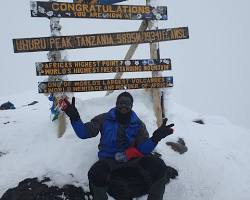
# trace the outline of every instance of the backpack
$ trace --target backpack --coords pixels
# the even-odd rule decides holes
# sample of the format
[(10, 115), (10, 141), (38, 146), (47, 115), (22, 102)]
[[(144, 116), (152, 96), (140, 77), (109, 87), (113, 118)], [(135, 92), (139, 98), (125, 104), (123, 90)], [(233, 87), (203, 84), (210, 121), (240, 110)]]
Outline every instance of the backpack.
[(133, 198), (142, 196), (148, 193), (148, 191), (152, 183), (151, 177), (149, 176), (148, 172), (139, 166), (135, 165), (131, 166), (123, 166), (116, 169), (111, 173), (110, 181), (108, 189), (108, 194), (116, 199), (131, 199)]

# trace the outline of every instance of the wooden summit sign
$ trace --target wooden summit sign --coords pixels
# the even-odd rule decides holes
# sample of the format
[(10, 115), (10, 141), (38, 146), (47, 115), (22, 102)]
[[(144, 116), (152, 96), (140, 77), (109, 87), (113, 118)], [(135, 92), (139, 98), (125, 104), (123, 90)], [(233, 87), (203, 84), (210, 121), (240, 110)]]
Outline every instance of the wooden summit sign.
[(154, 71), (158, 71), (171, 70), (171, 59), (162, 59), (158, 60), (154, 59), (141, 59), (139, 60), (113, 60), (91, 61), (81, 61), (59, 62), (40, 62), (36, 63), (36, 72), (38, 76), (55, 75), (78, 74), (101, 73), (106, 73), (127, 72), (131, 72)]
[(26, 52), (49, 51), (54, 51), (66, 49), (88, 48), (95, 47), (114, 46), (131, 44), (148, 43), (173, 40), (188, 39), (189, 37), (188, 27), (181, 27), (177, 28), (162, 29), (145, 31), (124, 32), (110, 33), (98, 34), (78, 35), (62, 36), (58, 36), (35, 38), (27, 38), (13, 39), (14, 52), (17, 53)]
[(172, 87), (173, 85), (173, 77), (154, 77), (152, 78), (142, 78), (122, 79), (118, 79), (96, 80), (74, 81), (66, 81), (44, 82), (40, 82), (38, 86), (38, 89), (39, 93), (50, 93), (73, 92), (84, 92), (95, 91), (118, 90), (131, 89), (154, 88), (159, 88)]
[(117, 5), (91, 4), (75, 3), (61, 2), (57, 2), (49, 1), (51, 2), (41, 1), (31, 1), (31, 17), (45, 17), (49, 18), (53, 17), (62, 18), (87, 18), (110, 19), (116, 19), (137, 20), (141, 20), (145, 19), (152, 20), (167, 20), (167, 7), (165, 6), (153, 7), (149, 6), (137, 5)]

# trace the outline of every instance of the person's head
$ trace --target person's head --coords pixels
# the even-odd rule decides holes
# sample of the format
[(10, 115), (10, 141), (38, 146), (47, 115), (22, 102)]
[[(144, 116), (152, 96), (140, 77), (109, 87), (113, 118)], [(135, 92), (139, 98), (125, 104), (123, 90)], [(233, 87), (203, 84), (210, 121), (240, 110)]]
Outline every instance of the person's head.
[(122, 93), (118, 95), (116, 102), (116, 108), (122, 113), (126, 113), (131, 111), (133, 106), (133, 98), (131, 94), (127, 92), (122, 92)]
[(133, 98), (131, 94), (127, 92), (122, 92), (122, 93), (118, 95), (116, 102), (116, 113), (118, 121), (122, 123), (126, 123), (130, 120), (130, 116), (132, 111), (133, 103)]

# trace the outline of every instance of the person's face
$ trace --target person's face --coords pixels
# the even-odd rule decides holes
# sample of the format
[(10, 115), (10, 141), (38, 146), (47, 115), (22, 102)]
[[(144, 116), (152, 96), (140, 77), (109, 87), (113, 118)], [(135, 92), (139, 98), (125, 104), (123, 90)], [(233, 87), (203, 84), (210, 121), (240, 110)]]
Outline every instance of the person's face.
[(116, 107), (119, 111), (120, 113), (125, 114), (131, 111), (132, 107), (132, 102), (130, 98), (128, 97), (123, 96), (121, 97), (120, 97), (116, 103)]

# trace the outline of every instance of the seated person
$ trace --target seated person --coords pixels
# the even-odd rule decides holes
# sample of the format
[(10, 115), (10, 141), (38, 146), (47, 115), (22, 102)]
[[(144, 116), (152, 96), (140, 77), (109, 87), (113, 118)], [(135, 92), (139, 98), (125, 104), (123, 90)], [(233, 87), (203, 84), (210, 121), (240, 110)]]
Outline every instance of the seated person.
[[(99, 159), (90, 169), (88, 173), (90, 188), (94, 200), (107, 200), (108, 198), (107, 193), (110, 182), (110, 178), (113, 171), (119, 168), (122, 169), (133, 169), (133, 166), (137, 166), (146, 173), (150, 181), (148, 182), (149, 186), (147, 191), (148, 195), (148, 200), (162, 200), (165, 189), (165, 184), (169, 181), (169, 177), (167, 174), (167, 167), (163, 160), (155, 156), (152, 156), (151, 153), (154, 149), (160, 140), (173, 133), (173, 124), (166, 126), (166, 119), (158, 129), (154, 131), (153, 136), (150, 138), (145, 125), (132, 109), (133, 105), (133, 98), (129, 92), (123, 92), (117, 97), (116, 106), (106, 113), (101, 114), (95, 117), (89, 122), (83, 123), (75, 106), (75, 99), (73, 96), (71, 105), (65, 98), (65, 105), (63, 108), (64, 112), (69, 116), (72, 126), (77, 136), (82, 139), (85, 139), (97, 136), (100, 131), (101, 136), (98, 155)], [(132, 197), (128, 197), (127, 199), (132, 199)]]

